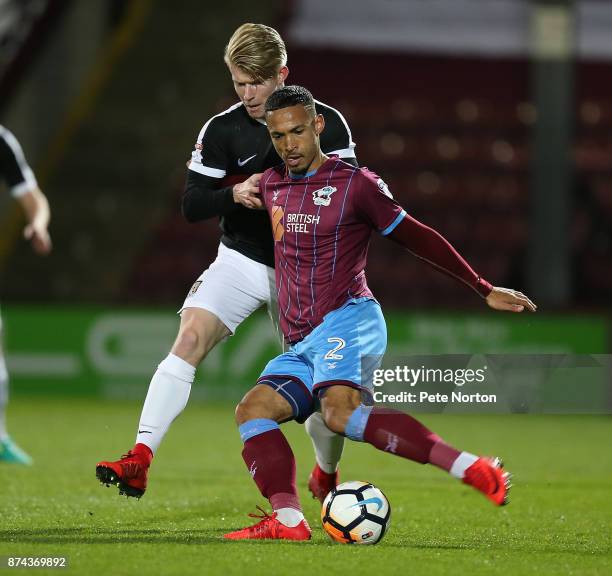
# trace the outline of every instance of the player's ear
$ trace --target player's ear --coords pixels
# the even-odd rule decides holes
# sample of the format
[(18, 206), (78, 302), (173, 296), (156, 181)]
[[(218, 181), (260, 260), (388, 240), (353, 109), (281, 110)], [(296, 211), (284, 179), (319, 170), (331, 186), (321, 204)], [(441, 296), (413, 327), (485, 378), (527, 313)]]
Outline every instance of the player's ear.
[(279, 85), (283, 85), (287, 78), (289, 74), (289, 70), (287, 66), (284, 66), (280, 68), (278, 75), (278, 79)]
[(317, 114), (314, 119), (314, 124), (315, 132), (317, 136), (321, 134), (323, 132), (325, 125), (325, 120), (322, 114)]

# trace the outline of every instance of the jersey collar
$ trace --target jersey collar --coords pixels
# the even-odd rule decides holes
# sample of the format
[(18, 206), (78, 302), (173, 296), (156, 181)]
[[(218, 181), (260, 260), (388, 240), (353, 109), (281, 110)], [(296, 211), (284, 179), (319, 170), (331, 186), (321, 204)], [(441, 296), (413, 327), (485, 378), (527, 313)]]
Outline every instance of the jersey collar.
[(319, 167), (301, 175), (293, 175), (286, 167), (286, 173), (288, 178), (292, 180), (299, 180), (312, 177), (330, 160), (329, 156)]
[(319, 168), (312, 170), (304, 174), (298, 174), (294, 175), (289, 171), (287, 171), (289, 178), (293, 180), (300, 180), (306, 178), (312, 177), (313, 176), (317, 173), (318, 169)]

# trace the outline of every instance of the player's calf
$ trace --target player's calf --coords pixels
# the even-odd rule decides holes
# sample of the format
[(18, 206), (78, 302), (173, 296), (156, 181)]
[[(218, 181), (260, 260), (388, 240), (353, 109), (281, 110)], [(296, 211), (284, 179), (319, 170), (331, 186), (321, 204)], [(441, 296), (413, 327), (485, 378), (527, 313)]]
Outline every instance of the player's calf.
[[(424, 464), (428, 463), (440, 468), (481, 492), (496, 505), (505, 505), (508, 501), (508, 492), (510, 488), (510, 474), (504, 471), (500, 460), (483, 458), (465, 451), (461, 451), (446, 443), (438, 436), (413, 417), (405, 413), (391, 409), (359, 405), (351, 414), (344, 427), (344, 434), (352, 440), (366, 442), (383, 451)], [(341, 398), (340, 394), (334, 396), (326, 394), (322, 402), (325, 417), (326, 403), (331, 399)], [(333, 419), (329, 419), (329, 425), (334, 425)]]

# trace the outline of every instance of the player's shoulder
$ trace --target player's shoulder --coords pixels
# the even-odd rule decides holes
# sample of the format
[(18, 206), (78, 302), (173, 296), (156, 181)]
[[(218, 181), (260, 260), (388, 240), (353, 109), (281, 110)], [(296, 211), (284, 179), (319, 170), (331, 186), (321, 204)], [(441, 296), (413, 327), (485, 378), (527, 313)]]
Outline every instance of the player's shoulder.
[(350, 176), (353, 181), (357, 183), (366, 183), (364, 184), (372, 183), (375, 185), (380, 178), (378, 175), (367, 167), (357, 167), (336, 156), (330, 157), (338, 163), (330, 167), (335, 175), (341, 174)]
[(0, 143), (1, 143), (6, 146), (9, 146), (11, 141), (13, 141), (15, 138), (11, 132), (6, 128), (4, 126), (0, 124)]
[(377, 189), (381, 192), (390, 197), (392, 196), (386, 183), (379, 174), (367, 167), (360, 167), (356, 176), (358, 181), (363, 187)]
[(13, 133), (2, 125), (0, 125), (0, 153), (3, 159), (6, 159), (19, 157), (20, 153), (20, 145)]
[(359, 168), (359, 172), (360, 178), (367, 180), (367, 181), (376, 182), (380, 177), (377, 173), (369, 168), (369, 167), (364, 166)]
[(321, 136), (321, 147), (324, 152), (333, 152), (344, 158), (355, 158), (355, 144), (353, 141), (350, 128), (346, 120), (339, 110), (319, 101), (315, 101), (316, 110), (323, 116), (325, 123), (325, 128)]
[(262, 174), (261, 178), (260, 183), (265, 185), (272, 183), (276, 183), (286, 178), (286, 169), (285, 164), (281, 163), (265, 170)]
[(209, 118), (200, 131), (197, 141), (201, 142), (204, 137), (218, 137), (234, 129), (236, 125), (245, 120), (245, 112), (243, 102), (238, 102), (225, 110)]
[(352, 178), (360, 172), (360, 168), (348, 162), (347, 162), (336, 154), (332, 154), (326, 164), (327, 166), (326, 170), (332, 173), (336, 177), (348, 177)]
[(338, 109), (331, 106), (321, 101), (315, 99), (315, 108), (317, 113), (323, 115), (324, 118), (327, 124), (331, 123), (336, 124), (343, 127), (349, 132), (348, 124), (344, 116)]

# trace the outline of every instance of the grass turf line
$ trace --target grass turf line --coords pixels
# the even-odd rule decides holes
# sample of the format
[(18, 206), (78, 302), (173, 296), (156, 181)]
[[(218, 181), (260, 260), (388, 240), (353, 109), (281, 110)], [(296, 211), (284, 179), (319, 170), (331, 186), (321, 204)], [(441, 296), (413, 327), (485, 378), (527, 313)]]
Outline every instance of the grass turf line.
[(317, 504), (304, 487), (314, 458), (303, 427), (293, 424), (283, 426), (296, 454), (299, 486), (307, 518), (314, 530), (312, 543), (223, 541), (222, 534), (253, 522), (246, 515), (264, 502), (240, 459), (241, 443), (234, 425), (232, 407), (194, 404), (175, 422), (152, 465), (147, 493), (140, 501), (119, 497), (116, 488), (103, 488), (95, 478), (95, 463), (101, 459), (115, 459), (132, 446), (140, 410), (140, 403), (19, 398), (8, 407), (11, 435), (35, 458), (34, 468), (0, 465), (0, 555), (69, 556), (69, 574), (313, 574), (471, 574), (612, 574), (612, 507), (611, 498), (612, 460), (607, 440), (612, 436), (612, 420), (607, 417), (426, 415), (421, 419), (432, 429), (460, 448), (503, 457), (515, 477), (510, 506), (497, 510), (481, 496), (432, 467), (422, 466), (347, 441), (341, 469), (342, 478), (372, 481), (384, 490), (392, 505), (392, 527), (381, 544), (374, 547), (332, 545), (320, 527)]

